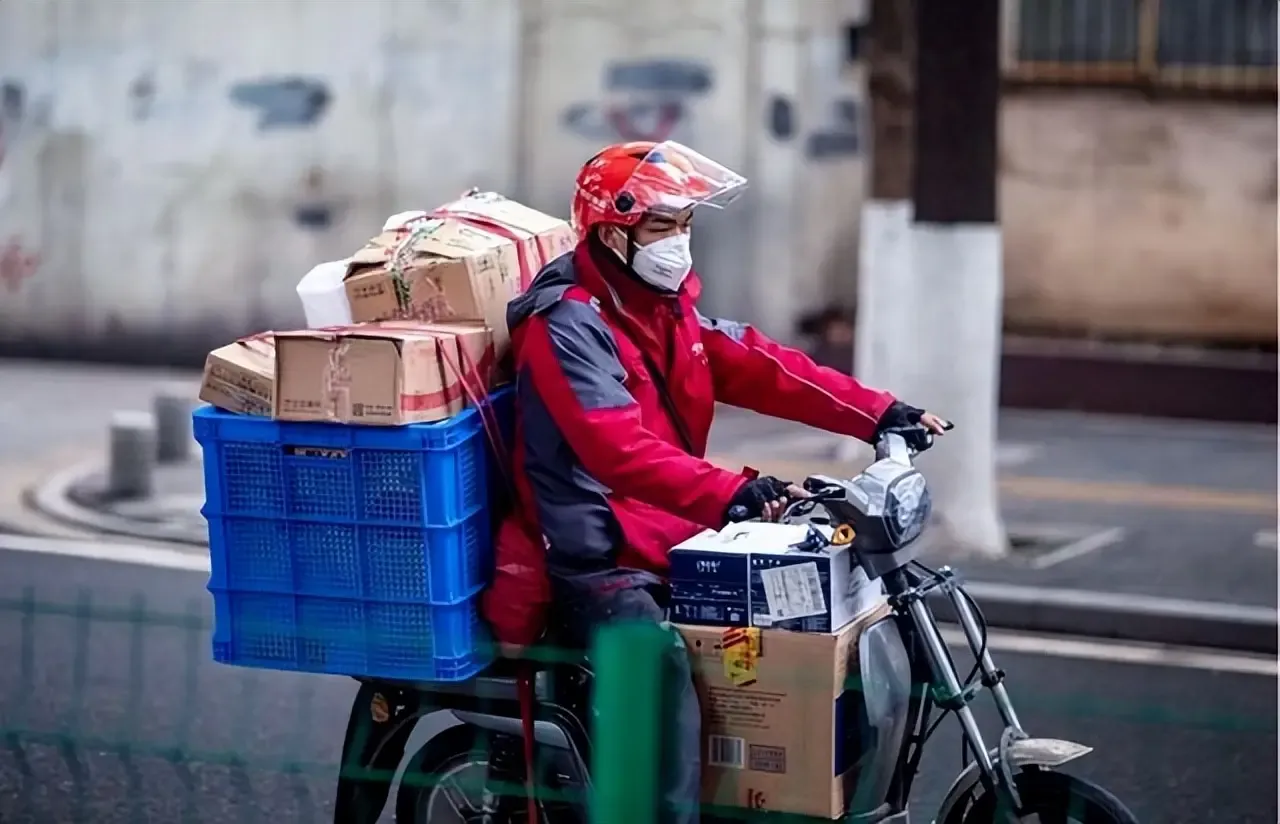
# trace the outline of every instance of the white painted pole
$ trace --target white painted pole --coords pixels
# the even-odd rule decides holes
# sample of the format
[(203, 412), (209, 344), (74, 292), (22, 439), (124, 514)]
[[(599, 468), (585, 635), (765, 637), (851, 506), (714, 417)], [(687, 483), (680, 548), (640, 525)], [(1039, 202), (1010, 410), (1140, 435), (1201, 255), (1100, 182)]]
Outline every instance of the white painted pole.
[(903, 369), (904, 399), (955, 420), (958, 426), (944, 437), (938, 447), (921, 457), (921, 465), (935, 493), (935, 540), (953, 550), (986, 556), (999, 556), (1007, 551), (1007, 538), (999, 510), (995, 455), (996, 451), (1002, 293), (1000, 230), (996, 225), (968, 224), (916, 224), (913, 233), (913, 284), (926, 299), (916, 302), (913, 331), (918, 342), (912, 363)]

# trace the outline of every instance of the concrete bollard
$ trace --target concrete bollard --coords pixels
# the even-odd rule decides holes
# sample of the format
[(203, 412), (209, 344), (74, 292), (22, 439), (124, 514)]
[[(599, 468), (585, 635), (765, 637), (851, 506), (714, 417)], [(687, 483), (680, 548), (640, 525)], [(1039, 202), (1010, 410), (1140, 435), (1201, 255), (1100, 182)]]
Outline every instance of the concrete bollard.
[(110, 427), (109, 456), (107, 471), (107, 495), (113, 499), (134, 499), (150, 496), (153, 490), (153, 476), (157, 458), (156, 427), (153, 415), (144, 412), (128, 411), (117, 411), (113, 416)]
[(188, 387), (164, 387), (153, 397), (153, 413), (155, 422), (157, 459), (161, 464), (176, 463), (187, 460), (190, 456), (193, 442), (192, 423), (193, 400)]

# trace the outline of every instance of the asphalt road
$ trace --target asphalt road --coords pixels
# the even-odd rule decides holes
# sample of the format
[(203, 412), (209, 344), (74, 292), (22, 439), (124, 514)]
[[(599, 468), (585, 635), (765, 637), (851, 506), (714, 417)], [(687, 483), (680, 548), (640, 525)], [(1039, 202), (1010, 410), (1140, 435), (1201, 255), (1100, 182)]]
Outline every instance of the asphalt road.
[[(207, 632), (183, 616), (208, 620), (204, 575), (190, 571), (0, 550), (0, 794), (0, 820), (9, 824), (61, 822), (268, 822), (275, 823), (328, 821), (341, 738), (355, 685), (340, 678), (241, 670), (211, 663)], [(1074, 769), (1106, 785), (1129, 803), (1142, 821), (1160, 824), (1269, 824), (1276, 821), (1276, 678), (1272, 675), (1225, 671), (1211, 657), (1174, 666), (1095, 660), (1135, 654), (1132, 648), (1082, 644), (1080, 649), (1032, 639), (1029, 652), (997, 652), (1026, 726), (1036, 734), (1080, 740), (1098, 749)], [(960, 745), (953, 727), (942, 727), (919, 780), (917, 820), (925, 822), (959, 766)]]

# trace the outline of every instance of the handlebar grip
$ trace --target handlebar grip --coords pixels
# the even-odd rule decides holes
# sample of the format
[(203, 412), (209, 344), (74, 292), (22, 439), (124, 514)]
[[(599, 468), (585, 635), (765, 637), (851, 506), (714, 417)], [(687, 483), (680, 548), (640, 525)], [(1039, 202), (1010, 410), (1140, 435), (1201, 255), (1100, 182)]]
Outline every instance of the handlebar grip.
[(730, 522), (739, 522), (747, 520), (750, 514), (747, 508), (741, 505), (734, 505), (728, 510), (727, 517)]

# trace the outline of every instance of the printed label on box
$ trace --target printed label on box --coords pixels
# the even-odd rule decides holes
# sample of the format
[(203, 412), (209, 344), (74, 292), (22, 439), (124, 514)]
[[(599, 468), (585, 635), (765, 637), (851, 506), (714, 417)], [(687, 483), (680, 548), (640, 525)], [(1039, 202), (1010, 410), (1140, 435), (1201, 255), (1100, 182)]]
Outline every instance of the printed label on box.
[(760, 574), (764, 586), (769, 619), (774, 622), (823, 614), (827, 611), (826, 601), (816, 562), (807, 562), (762, 570)]

